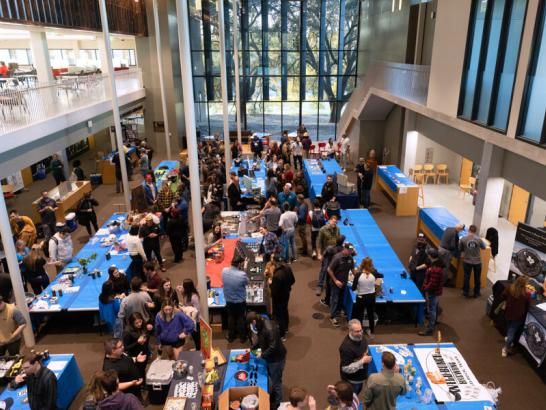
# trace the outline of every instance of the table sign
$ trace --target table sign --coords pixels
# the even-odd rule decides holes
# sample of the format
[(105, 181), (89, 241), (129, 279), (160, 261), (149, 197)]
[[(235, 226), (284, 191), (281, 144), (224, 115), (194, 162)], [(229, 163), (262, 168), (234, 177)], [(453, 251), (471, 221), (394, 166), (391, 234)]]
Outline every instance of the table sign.
[(206, 321), (201, 318), (200, 321), (201, 345), (201, 351), (205, 359), (211, 358), (212, 352), (212, 329), (210, 325)]

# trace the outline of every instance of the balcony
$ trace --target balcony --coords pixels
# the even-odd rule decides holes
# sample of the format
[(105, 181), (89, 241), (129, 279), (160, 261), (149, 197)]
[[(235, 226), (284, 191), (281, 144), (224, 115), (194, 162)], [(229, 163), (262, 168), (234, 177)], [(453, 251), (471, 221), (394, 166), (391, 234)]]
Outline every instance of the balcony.
[[(0, 137), (2, 141), (2, 151), (4, 152), (30, 141), (38, 139), (85, 121), (101, 114), (111, 111), (111, 96), (109, 79), (107, 75), (94, 74), (92, 75), (64, 76), (56, 82), (48, 84), (32, 84), (19, 81), (15, 82), (11, 81), (3, 82), (0, 92)], [(145, 97), (140, 70), (126, 70), (114, 72), (119, 106), (125, 105)]]

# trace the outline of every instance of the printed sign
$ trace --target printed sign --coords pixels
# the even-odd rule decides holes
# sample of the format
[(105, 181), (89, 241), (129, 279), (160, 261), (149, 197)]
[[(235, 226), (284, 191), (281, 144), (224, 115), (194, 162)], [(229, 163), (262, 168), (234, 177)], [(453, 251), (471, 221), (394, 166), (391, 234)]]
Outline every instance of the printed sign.
[(546, 330), (540, 322), (535, 317), (530, 311), (526, 318), (524, 329), (520, 337), (519, 342), (522, 346), (524, 346), (537, 363), (537, 366), (540, 366), (546, 357)]
[(201, 346), (201, 351), (205, 359), (211, 358), (212, 352), (212, 329), (210, 325), (206, 321), (201, 318), (200, 321)]
[(421, 347), (415, 346), (414, 351), (417, 358), (427, 378), (435, 397), (436, 401), (441, 402), (468, 401), (492, 401), (490, 394), (487, 391), (478, 381), (462, 356), (456, 348), (452, 347), (441, 348), (439, 354), (434, 347)]
[(517, 228), (515, 241), (510, 266), (510, 274), (523, 275), (536, 280), (540, 283), (543, 282), (546, 271), (546, 232), (540, 229), (521, 223), (519, 223)]

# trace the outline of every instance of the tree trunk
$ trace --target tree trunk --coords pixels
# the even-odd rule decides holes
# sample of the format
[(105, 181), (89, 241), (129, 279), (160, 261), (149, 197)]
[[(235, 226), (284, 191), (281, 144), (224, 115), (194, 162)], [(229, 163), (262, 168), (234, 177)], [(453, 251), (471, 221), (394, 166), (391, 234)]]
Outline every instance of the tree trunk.
[(330, 116), (329, 123), (335, 123), (336, 121), (336, 115), (338, 104), (336, 101), (332, 101), (328, 104), (330, 104)]

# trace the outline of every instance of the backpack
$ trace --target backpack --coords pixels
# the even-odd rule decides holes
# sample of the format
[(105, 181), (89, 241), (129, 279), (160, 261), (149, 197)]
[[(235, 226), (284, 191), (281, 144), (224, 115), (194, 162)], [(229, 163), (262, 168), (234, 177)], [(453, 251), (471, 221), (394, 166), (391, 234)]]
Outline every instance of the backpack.
[(50, 258), (49, 251), (49, 244), (50, 240), (53, 240), (58, 246), (58, 240), (55, 236), (51, 236), (51, 237), (47, 239), (42, 242), (42, 250), (46, 258)]
[(322, 227), (325, 223), (325, 218), (322, 212), (323, 211), (319, 211), (313, 210), (312, 218), (311, 219), (311, 223), (312, 227), (318, 229)]

